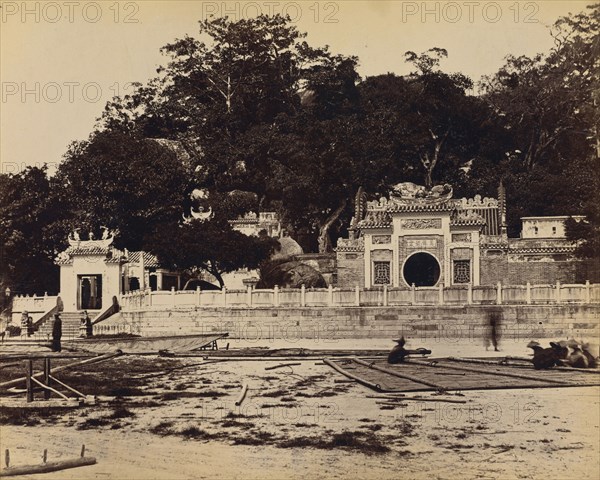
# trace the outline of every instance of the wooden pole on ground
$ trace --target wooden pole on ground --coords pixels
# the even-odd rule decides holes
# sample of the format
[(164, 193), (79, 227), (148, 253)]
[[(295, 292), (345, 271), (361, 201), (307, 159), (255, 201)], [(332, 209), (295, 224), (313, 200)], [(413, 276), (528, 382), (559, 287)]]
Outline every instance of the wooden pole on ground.
[(434, 398), (412, 397), (401, 397), (395, 398), (389, 397), (387, 402), (375, 402), (376, 404), (391, 405), (398, 405), (398, 402), (390, 402), (390, 400), (398, 400), (399, 402), (410, 401), (435, 402), (438, 402), (460, 404), (464, 404), (468, 402), (465, 400), (460, 400), (441, 398)]
[(0, 477), (4, 477), (52, 472), (72, 468), (95, 464), (97, 460), (93, 457), (81, 457), (76, 459), (53, 462), (45, 463), (37, 465), (32, 465), (11, 467), (0, 471)]
[(33, 390), (32, 376), (33, 372), (33, 360), (26, 360), (26, 378), (25, 376), (26, 383), (26, 388), (27, 392), (26, 395), (28, 403), (32, 402), (34, 397)]
[(302, 364), (299, 362), (295, 363), (291, 363), (281, 364), (273, 366), (265, 367), (265, 370), (272, 370), (285, 367), (298, 366)]
[(540, 382), (544, 382), (565, 385), (570, 385), (570, 383), (558, 380), (537, 377), (507, 372), (501, 372), (482, 369), (478, 368), (457, 366), (453, 365), (436, 365), (429, 362), (425, 362), (414, 360), (409, 360), (407, 363), (437, 368), (445, 368), (455, 370), (478, 373), (498, 376), (509, 377)]
[[(48, 388), (50, 385), (50, 368), (51, 370), (50, 358), (45, 358), (44, 361), (44, 382), (43, 382)], [(47, 401), (50, 397), (51, 393), (49, 389), (45, 389), (44, 392), (44, 397)]]
[(371, 363), (366, 362), (362, 360), (356, 358), (352, 360), (357, 363), (366, 367), (374, 369), (388, 374), (396, 377), (412, 381), (421, 384), (432, 387), (440, 391), (445, 391), (447, 388), (439, 384), (432, 382), (427, 381), (412, 375), (400, 373), (393, 370), (378, 366)]
[(505, 356), (504, 358), (505, 360), (522, 361), (532, 363), (533, 360), (532, 357), (512, 356)]
[(343, 375), (354, 380), (363, 385), (376, 390), (381, 391), (382, 389), (380, 385), (371, 382), (351, 373), (344, 369), (340, 367), (332, 361), (326, 358), (322, 361)]
[(245, 383), (242, 388), (242, 390), (238, 399), (235, 403), (236, 406), (240, 406), (244, 400), (245, 397), (248, 389), (248, 385), (249, 384)]
[[(36, 359), (40, 359), (48, 357), (51, 357), (55, 359), (82, 358), (94, 358), (98, 357), (98, 354), (88, 353), (52, 353), (46, 352), (48, 353), (39, 353), (17, 354), (6, 354), (4, 355), (0, 354), (0, 362), (7, 361), (17, 360)], [(1, 368), (5, 368), (10, 365), (0, 365)]]
[[(55, 373), (72, 368), (79, 366), (98, 362), (110, 359), (119, 356), (123, 354), (119, 349), (117, 352), (103, 355), (72, 363), (62, 366), (54, 368), (50, 373)], [(21, 377), (16, 379), (4, 382), (0, 384), (0, 388), (8, 388), (19, 385), (21, 382), (26, 381), (26, 377)], [(39, 373), (34, 376), (37, 377), (41, 377), (43, 373)]]

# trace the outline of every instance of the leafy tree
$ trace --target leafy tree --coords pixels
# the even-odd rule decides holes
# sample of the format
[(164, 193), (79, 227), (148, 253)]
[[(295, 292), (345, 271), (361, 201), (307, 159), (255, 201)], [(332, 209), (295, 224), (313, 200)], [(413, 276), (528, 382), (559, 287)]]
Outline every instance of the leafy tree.
[(191, 189), (190, 168), (169, 145), (154, 140), (144, 139), (132, 134), (108, 131), (97, 132), (87, 141), (72, 144), (58, 170), (55, 181), (57, 185), (56, 193), (70, 213), (72, 226), (85, 226), (98, 235), (101, 225), (120, 232), (114, 244), (118, 247), (136, 250), (143, 248), (144, 237), (150, 233), (157, 224), (179, 220), (188, 203)]
[(419, 55), (410, 51), (405, 54), (406, 60), (414, 65), (417, 69), (410, 80), (410, 96), (406, 105), (404, 118), (408, 136), (405, 147), (410, 153), (418, 158), (424, 172), (424, 183), (427, 188), (433, 187), (433, 172), (444, 157), (448, 160), (454, 160), (456, 170), (461, 162), (465, 163), (475, 153), (477, 144), (478, 116), (475, 112), (478, 104), (478, 99), (467, 96), (466, 92), (473, 86), (472, 81), (462, 73), (447, 74), (439, 70), (439, 63), (441, 58), (447, 57), (447, 50), (435, 47)]
[[(572, 239), (581, 239), (584, 230), (591, 234), (598, 229), (598, 217), (595, 210), (598, 200), (599, 171), (598, 160), (600, 151), (597, 127), (600, 120), (597, 106), (600, 74), (597, 58), (600, 53), (599, 31), (600, 3), (589, 7), (589, 12), (561, 18), (555, 23), (551, 32), (555, 40), (555, 47), (547, 56), (537, 55), (532, 58), (508, 56), (506, 64), (494, 75), (483, 79), (484, 99), (496, 113), (495, 121), (506, 134), (497, 131), (496, 143), (504, 156), (488, 174), (496, 181), (503, 177), (509, 200), (509, 234), (518, 234), (520, 217), (530, 215), (587, 214), (590, 222), (589, 229), (579, 228), (568, 233)], [(481, 178), (483, 172), (480, 165), (473, 165)], [(587, 236), (591, 246), (594, 238)]]
[(235, 189), (252, 190), (262, 198), (269, 194), (268, 176), (273, 160), (271, 153), (277, 132), (278, 118), (293, 114), (300, 105), (299, 89), (308, 69), (328, 61), (331, 56), (326, 49), (312, 49), (303, 39), (303, 35), (282, 16), (261, 16), (254, 19), (231, 21), (225, 18), (200, 21), (199, 39), (186, 37), (164, 47), (161, 51), (170, 58), (169, 64), (159, 69), (160, 76), (145, 86), (140, 85), (135, 94), (117, 100), (108, 105), (104, 115), (104, 124), (115, 128), (140, 130), (145, 136), (176, 139), (186, 148), (194, 164), (199, 170), (199, 186), (223, 192)]
[(215, 219), (207, 221), (194, 220), (183, 224), (163, 224), (156, 227), (148, 242), (148, 249), (155, 254), (163, 266), (175, 269), (184, 270), (194, 276), (203, 271), (210, 273), (217, 279), (221, 288), (225, 285), (221, 274), (244, 268), (254, 269), (259, 267), (262, 261), (266, 260), (276, 247), (277, 241), (267, 236), (250, 237), (232, 229), (227, 222), (219, 219)]
[(30, 167), (19, 174), (0, 174), (0, 287), (3, 296), (5, 287), (9, 287), (14, 294), (36, 293), (41, 295), (45, 292), (58, 293), (58, 267), (54, 265), (54, 258), (64, 246), (67, 228), (64, 222), (64, 211), (52, 193), (52, 184), (47, 175), (47, 168)]
[[(287, 182), (283, 185), (276, 176), (287, 171), (289, 146), (303, 147), (307, 144), (306, 132), (300, 131), (299, 126), (314, 121), (334, 121), (340, 106), (356, 93), (356, 59), (332, 54), (325, 48), (311, 48), (288, 18), (261, 16), (255, 19), (232, 21), (223, 18), (200, 22), (200, 40), (187, 37), (162, 48), (171, 60), (160, 71), (161, 76), (138, 88), (135, 94), (109, 104), (104, 114), (104, 125), (112, 129), (135, 130), (148, 137), (161, 137), (177, 140), (187, 151), (194, 167), (196, 186), (209, 190), (213, 196), (239, 190), (249, 191), (258, 195), (260, 209), (276, 202), (287, 208), (286, 201), (295, 179), (286, 175)], [(334, 194), (316, 208), (321, 214), (311, 220), (316, 229), (326, 231), (333, 221), (329, 217), (339, 209), (340, 201)], [(309, 112), (300, 103), (307, 92), (318, 100)], [(295, 159), (302, 156), (295, 150)]]

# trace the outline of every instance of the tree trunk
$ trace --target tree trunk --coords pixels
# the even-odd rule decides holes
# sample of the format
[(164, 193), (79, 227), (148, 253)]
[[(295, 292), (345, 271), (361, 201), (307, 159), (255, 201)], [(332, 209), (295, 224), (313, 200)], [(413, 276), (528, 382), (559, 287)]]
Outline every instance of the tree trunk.
[(320, 227), (319, 230), (318, 244), (319, 246), (319, 253), (326, 253), (331, 250), (331, 240), (329, 236), (329, 230), (331, 226), (339, 217), (346, 206), (348, 200), (344, 199), (340, 205), (334, 210)]
[(432, 177), (432, 169), (433, 168), (429, 167), (426, 169), (425, 180), (425, 186), (427, 190), (431, 190), (432, 186), (433, 186)]
[(221, 274), (220, 273), (216, 266), (215, 262), (211, 261), (211, 265), (209, 269), (208, 268), (209, 273), (211, 273), (219, 283), (221, 290), (224, 288), (224, 281)]
[(434, 146), (434, 150), (431, 159), (429, 158), (429, 154), (425, 152), (425, 155), (421, 156), (421, 162), (425, 169), (425, 186), (429, 191), (433, 186), (432, 173), (438, 162), (441, 149), (448, 135), (450, 130), (448, 128), (441, 138), (437, 135), (430, 129), (430, 134), (435, 143)]

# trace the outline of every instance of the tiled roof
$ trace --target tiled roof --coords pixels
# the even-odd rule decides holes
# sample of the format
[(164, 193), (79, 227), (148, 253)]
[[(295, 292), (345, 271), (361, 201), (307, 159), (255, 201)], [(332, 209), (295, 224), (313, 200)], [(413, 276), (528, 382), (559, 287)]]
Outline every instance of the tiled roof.
[(486, 224), (485, 220), (481, 219), (483, 218), (477, 219), (463, 219), (457, 218), (450, 221), (451, 226), (482, 226)]
[(387, 222), (371, 222), (363, 221), (358, 224), (360, 229), (374, 229), (387, 228), (391, 228), (392, 224), (392, 222), (391, 221)]
[(450, 220), (451, 226), (486, 226), (486, 221), (482, 215), (473, 210), (463, 210), (461, 211), (456, 211), (452, 216)]
[(63, 252), (59, 254), (55, 260), (56, 265), (67, 265), (72, 263), (74, 256), (98, 256), (103, 257), (101, 260), (107, 263), (120, 263), (125, 261), (125, 257), (123, 252), (112, 247), (98, 246), (92, 246), (88, 245), (86, 246), (72, 246), (68, 248)]
[(339, 238), (337, 243), (337, 247), (333, 250), (336, 252), (364, 252), (364, 238), (354, 239), (347, 239)]
[(110, 248), (96, 247), (69, 247), (66, 252), (70, 255), (106, 255), (110, 252)]
[(230, 220), (227, 222), (233, 225), (236, 224), (258, 224), (260, 219), (256, 218), (239, 218), (241, 219)]
[(523, 247), (509, 248), (509, 253), (514, 254), (551, 254), (562, 253), (569, 254), (574, 252), (576, 248), (575, 246), (547, 246), (545, 247), (529, 247), (531, 248)]
[(358, 222), (357, 227), (360, 229), (387, 228), (390, 228), (392, 224), (392, 219), (390, 215), (387, 210), (377, 209), (379, 210), (368, 210), (365, 218)]
[[(156, 268), (161, 267), (156, 256), (148, 252), (143, 252), (144, 256), (144, 268)], [(133, 252), (129, 252), (128, 261), (131, 264), (139, 264), (142, 251), (135, 251)]]

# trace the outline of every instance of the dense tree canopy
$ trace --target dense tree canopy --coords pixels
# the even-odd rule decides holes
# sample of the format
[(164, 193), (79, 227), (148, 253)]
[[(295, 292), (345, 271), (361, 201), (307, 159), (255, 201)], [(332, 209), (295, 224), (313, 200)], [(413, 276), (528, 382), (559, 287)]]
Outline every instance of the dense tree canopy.
[[(77, 225), (97, 232), (102, 225), (118, 231), (117, 247), (153, 250), (166, 265), (191, 271), (207, 270), (220, 280), (222, 273), (241, 267), (255, 268), (272, 251), (273, 243), (233, 232), (226, 220), (251, 211), (278, 210), (286, 228), (309, 251), (329, 252), (350, 221), (355, 194), (361, 186), (372, 196), (385, 195), (396, 182), (411, 181), (427, 185), (451, 183), (457, 195), (494, 195), (501, 179), (507, 188), (509, 233), (517, 236), (522, 215), (586, 214), (587, 224), (567, 223), (569, 237), (581, 241), (580, 255), (600, 256), (600, 167), (599, 109), (600, 5), (594, 5), (586, 12), (559, 19), (551, 30), (556, 47), (545, 55), (507, 57), (505, 65), (479, 83), (480, 95), (473, 95), (473, 82), (462, 74), (442, 72), (439, 64), (449, 53), (439, 46), (422, 53), (406, 52), (405, 58), (414, 68), (410, 75), (400, 76), (390, 73), (361, 79), (357, 73), (358, 57), (333, 54), (329, 49), (311, 46), (289, 19), (274, 15), (234, 21), (224, 18), (200, 21), (198, 38), (180, 38), (161, 49), (169, 60), (147, 84), (138, 84), (135, 92), (109, 102), (98, 126), (87, 141), (73, 143), (53, 179), (42, 169), (29, 169), (19, 175), (0, 175), (0, 227), (2, 282), (18, 291), (49, 289), (57, 272), (51, 260), (63, 246), (67, 233)], [(184, 222), (192, 207), (211, 210), (211, 220)]]
[[(600, 202), (598, 158), (600, 153), (598, 94), (600, 73), (599, 55), (600, 51), (600, 4), (595, 4), (588, 12), (558, 19), (552, 30), (556, 46), (547, 56), (538, 55), (533, 58), (509, 56), (505, 64), (495, 75), (485, 78), (482, 84), (485, 93), (482, 98), (493, 108), (495, 115), (494, 122), (504, 130), (505, 134), (495, 136), (494, 143), (504, 152), (505, 158), (496, 164), (501, 168), (494, 168), (492, 178), (504, 178), (510, 201), (508, 215), (511, 222), (509, 233), (518, 234), (519, 217), (526, 215), (587, 214), (594, 230), (598, 228), (598, 215), (595, 208)], [(490, 170), (477, 165), (473, 172), (480, 177)]]
[(185, 205), (189, 203), (189, 194), (191, 190), (189, 167), (168, 145), (133, 135), (106, 130), (95, 134), (88, 141), (76, 143), (71, 146), (59, 168), (55, 179), (56, 187), (55, 192), (70, 213), (73, 224), (98, 233), (101, 226), (118, 231), (115, 246), (137, 250), (143, 247), (144, 239), (156, 225), (176, 221), (181, 218)]
[(7, 285), (14, 294), (36, 293), (41, 295), (46, 291), (52, 294), (57, 294), (58, 278), (58, 269), (53, 262), (55, 255), (65, 246), (67, 229), (64, 222), (64, 211), (52, 193), (51, 183), (45, 169), (33, 167), (15, 175), (0, 175), (0, 286), (3, 293)]

